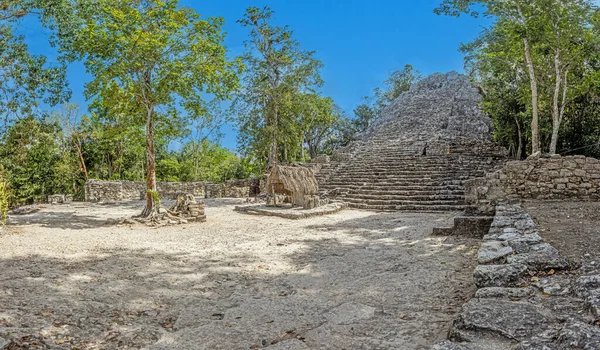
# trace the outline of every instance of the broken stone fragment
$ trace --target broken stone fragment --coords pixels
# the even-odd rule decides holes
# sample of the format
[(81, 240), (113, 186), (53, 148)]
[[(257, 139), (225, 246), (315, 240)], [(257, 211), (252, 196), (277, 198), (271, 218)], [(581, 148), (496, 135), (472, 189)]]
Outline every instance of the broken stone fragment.
[[(490, 332), (512, 340), (524, 340), (540, 332), (553, 321), (538, 309), (535, 305), (527, 302), (519, 302), (491, 299), (473, 299), (465, 304), (458, 318), (454, 323), (450, 332), (452, 334), (464, 334), (463, 330), (469, 331)], [(452, 339), (455, 340), (467, 340), (465, 339)]]
[(372, 307), (367, 305), (356, 303), (345, 303), (333, 309), (324, 316), (330, 323), (338, 325), (351, 324), (359, 321), (368, 319), (374, 316), (376, 310)]
[(592, 275), (590, 276), (583, 276), (577, 279), (574, 284), (573, 287), (575, 294), (585, 300), (587, 306), (595, 318), (600, 319), (600, 275)]
[(509, 246), (506, 242), (500, 241), (484, 241), (481, 247), (478, 252), (478, 262), (481, 264), (487, 264), (501, 259), (513, 253), (513, 248)]
[(530, 287), (516, 288), (490, 287), (478, 289), (475, 295), (476, 298), (503, 298), (507, 299), (516, 298), (523, 298), (530, 297), (536, 294), (535, 288)]
[(527, 234), (515, 236), (510, 234), (505, 234), (499, 237), (500, 240), (505, 240), (508, 244), (510, 246), (518, 253), (524, 253), (528, 252), (532, 250), (532, 246), (540, 243), (544, 240), (536, 233), (532, 234)]
[(568, 263), (566, 259), (560, 256), (558, 250), (546, 243), (542, 243), (540, 244), (532, 245), (527, 253), (513, 255), (508, 257), (507, 261), (512, 264), (513, 263), (523, 264), (528, 266), (532, 269), (537, 271), (544, 270), (555, 269), (560, 270), (568, 268)]
[(600, 291), (600, 275), (593, 275), (589, 276), (583, 276), (577, 279), (574, 284), (574, 290), (576, 294), (580, 297), (586, 297), (591, 295), (595, 291)]
[(474, 279), (476, 284), (479, 288), (488, 287), (507, 287), (513, 285), (520, 280), (523, 275), (527, 270), (527, 266), (526, 265), (514, 263), (515, 264), (491, 265), (481, 265), (477, 266), (474, 272)]
[(589, 325), (585, 323), (575, 321), (571, 321), (564, 326), (560, 331), (558, 335), (558, 344), (563, 347), (560, 349), (578, 349), (591, 350), (600, 349), (600, 327)]
[(546, 330), (546, 331), (520, 343), (514, 350), (564, 350), (558, 347), (559, 346), (553, 343), (557, 336), (557, 332), (554, 330)]
[(536, 282), (532, 283), (532, 285), (540, 289), (544, 293), (548, 295), (561, 296), (566, 296), (571, 294), (571, 283), (570, 279), (566, 276), (562, 275), (553, 275), (551, 276), (545, 277)]

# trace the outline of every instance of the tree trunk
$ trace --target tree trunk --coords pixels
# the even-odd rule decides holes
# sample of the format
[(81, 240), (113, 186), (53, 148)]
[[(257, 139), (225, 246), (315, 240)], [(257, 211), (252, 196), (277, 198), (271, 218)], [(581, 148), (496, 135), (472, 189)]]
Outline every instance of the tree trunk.
[(152, 193), (157, 191), (156, 179), (155, 156), (154, 133), (153, 106), (147, 109), (146, 124), (146, 186), (147, 190), (146, 197), (146, 208), (142, 211), (141, 217), (146, 218), (155, 215), (158, 211)]
[(555, 84), (553, 100), (552, 116), (553, 122), (553, 127), (550, 148), (550, 154), (556, 154), (556, 151), (559, 133), (560, 124), (561, 122), (560, 117), (559, 98), (562, 82), (561, 70), (560, 57), (560, 51), (556, 50), (554, 57), (555, 79)]
[(273, 120), (273, 133), (272, 137), (273, 137), (271, 153), (270, 158), (270, 162), (269, 166), (272, 167), (276, 166), (278, 163), (278, 147), (279, 149), (278, 142), (278, 110), (276, 106), (274, 107)]
[(81, 147), (78, 141), (74, 141), (74, 144), (77, 150), (79, 158), (79, 160), (81, 164), (81, 169), (85, 176), (86, 182), (90, 179), (89, 178), (87, 168), (84, 159)]
[(517, 119), (516, 123), (517, 127), (518, 139), (518, 147), (517, 152), (515, 158), (517, 160), (521, 160), (523, 151), (523, 143), (524, 145), (523, 139), (522, 130), (520, 122)]
[(532, 121), (531, 125), (532, 133), (532, 155), (540, 151), (540, 141), (539, 122), (538, 99), (538, 94), (537, 83), (533, 63), (529, 41), (527, 38), (523, 38), (524, 45), (525, 49), (525, 57), (529, 75), (530, 79), (532, 103)]

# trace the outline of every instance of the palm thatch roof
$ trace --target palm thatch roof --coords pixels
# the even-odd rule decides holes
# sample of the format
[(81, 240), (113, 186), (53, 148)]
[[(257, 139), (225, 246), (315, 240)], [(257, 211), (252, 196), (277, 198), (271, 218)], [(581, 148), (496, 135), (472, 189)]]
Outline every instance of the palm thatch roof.
[(267, 180), (267, 189), (271, 188), (271, 185), (276, 185), (281, 184), (285, 190), (295, 194), (310, 195), (318, 195), (318, 183), (312, 170), (301, 166), (287, 166), (277, 165), (272, 170)]

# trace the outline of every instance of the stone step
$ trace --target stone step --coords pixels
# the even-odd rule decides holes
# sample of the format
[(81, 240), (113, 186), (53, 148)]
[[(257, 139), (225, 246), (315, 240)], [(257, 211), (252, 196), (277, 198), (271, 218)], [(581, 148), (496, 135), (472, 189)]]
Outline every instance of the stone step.
[(365, 185), (394, 186), (434, 186), (457, 185), (463, 185), (464, 180), (448, 179), (433, 180), (429, 179), (425, 179), (403, 180), (399, 179), (391, 181), (387, 179), (374, 179), (366, 181), (357, 181), (339, 180), (335, 179), (337, 180), (332, 180), (327, 183), (326, 187), (333, 188), (342, 187), (350, 185)]
[(400, 211), (423, 212), (439, 212), (454, 211), (458, 212), (464, 210), (465, 206), (461, 205), (394, 205), (375, 205), (352, 203), (348, 203), (350, 208), (366, 210), (379, 211)]
[(355, 182), (366, 181), (370, 181), (374, 179), (395, 180), (418, 180), (433, 179), (437, 180), (442, 179), (467, 179), (475, 176), (478, 174), (460, 173), (455, 173), (451, 172), (443, 173), (415, 174), (399, 174), (382, 172), (380, 173), (356, 174), (340, 174), (330, 177), (331, 181), (351, 181)]
[(352, 195), (356, 194), (378, 196), (383, 196), (388, 195), (399, 196), (422, 195), (451, 195), (464, 196), (465, 194), (464, 189), (444, 190), (417, 189), (413, 190), (393, 190), (380, 189), (376, 190), (362, 189), (349, 189), (347, 193)]
[(349, 197), (338, 197), (349, 204), (357, 204), (380, 205), (402, 205), (406, 206), (415, 205), (429, 205), (433, 206), (438, 205), (453, 205), (457, 206), (461, 205), (465, 206), (464, 200), (406, 200), (398, 199), (390, 200), (368, 199), (360, 199)]
[(413, 190), (418, 191), (438, 191), (453, 190), (464, 191), (464, 186), (451, 184), (449, 185), (441, 185), (437, 184), (431, 185), (401, 185), (393, 184), (377, 185), (371, 184), (363, 185), (353, 184), (337, 185), (326, 184), (318, 186), (322, 190), (326, 190), (330, 191), (336, 189), (338, 189), (368, 191), (382, 191), (386, 192), (405, 191), (409, 191)]
[(391, 194), (381, 195), (359, 194), (355, 193), (349, 193), (347, 194), (343, 194), (337, 197), (339, 199), (344, 200), (347, 198), (354, 200), (377, 200), (386, 201), (390, 203), (397, 201), (451, 201), (464, 202), (464, 195), (395, 195)]

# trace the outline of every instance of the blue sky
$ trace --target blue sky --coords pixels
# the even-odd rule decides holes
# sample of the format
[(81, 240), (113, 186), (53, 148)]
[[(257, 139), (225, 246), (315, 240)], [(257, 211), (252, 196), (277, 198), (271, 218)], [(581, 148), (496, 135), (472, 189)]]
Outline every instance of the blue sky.
[[(426, 75), (436, 72), (446, 72), (452, 70), (463, 71), (463, 57), (458, 51), (459, 43), (471, 41), (487, 22), (464, 16), (459, 19), (434, 15), (433, 10), (442, 0), (284, 0), (262, 1), (224, 0), (216, 1), (180, 0), (182, 5), (193, 8), (203, 16), (224, 16), (227, 35), (226, 44), (232, 57), (243, 53), (243, 43), (249, 32), (236, 23), (248, 6), (269, 6), (275, 11), (274, 22), (280, 25), (290, 25), (296, 39), (304, 49), (316, 51), (316, 57), (324, 63), (322, 74), (325, 84), (322, 90), (324, 94), (330, 96), (350, 115), (363, 97), (371, 94), (373, 89), (383, 81), (391, 71), (397, 70), (409, 63)], [(90, 78), (82, 64), (74, 63), (69, 67), (68, 78), (73, 94), (72, 103), (79, 104), (84, 111), (88, 103), (83, 96), (84, 85)], [(26, 35), (31, 51), (47, 55), (52, 61), (56, 53), (47, 45), (46, 34), (31, 21), (22, 24), (21, 31)], [(236, 132), (234, 126), (223, 126), (224, 137), (221, 142), (226, 148), (236, 149)]]

